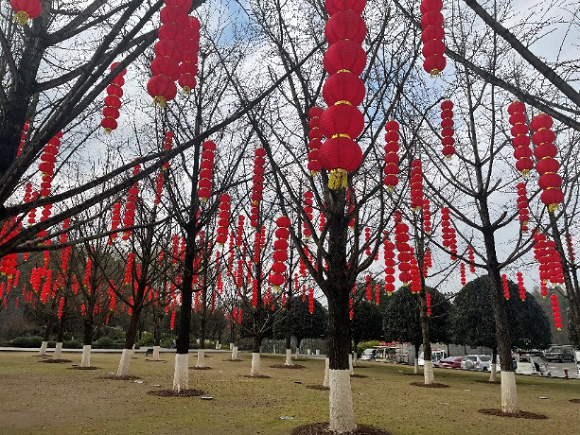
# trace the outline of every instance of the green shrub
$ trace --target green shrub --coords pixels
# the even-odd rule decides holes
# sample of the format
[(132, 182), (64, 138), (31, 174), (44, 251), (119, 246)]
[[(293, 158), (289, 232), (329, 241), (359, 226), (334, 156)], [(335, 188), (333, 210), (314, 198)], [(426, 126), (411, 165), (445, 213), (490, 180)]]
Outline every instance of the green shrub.
[(69, 340), (63, 342), (63, 348), (74, 349), (81, 349), (83, 344), (76, 340)]
[(48, 341), (47, 346), (49, 348), (55, 348), (56, 344), (56, 341)]
[(117, 349), (121, 349), (125, 348), (125, 339), (121, 339), (123, 340), (114, 340), (114, 343), (113, 348)]
[(161, 340), (161, 347), (166, 348), (173, 348), (173, 338), (167, 338)]
[(150, 333), (144, 332), (141, 337), (137, 344), (140, 346), (153, 346), (154, 344), (154, 337), (152, 333)]
[(34, 336), (30, 337), (18, 337), (10, 341), (10, 346), (16, 347), (29, 348), (33, 348), (40, 347), (42, 343), (42, 337), (38, 336)]
[(102, 337), (97, 340), (93, 343), (93, 347), (99, 349), (113, 349), (114, 347), (114, 340), (108, 337)]
[(365, 350), (369, 348), (373, 348), (375, 346), (379, 346), (381, 342), (377, 341), (368, 341), (366, 342), (362, 342), (358, 344), (357, 349), (357, 355), (360, 356)]

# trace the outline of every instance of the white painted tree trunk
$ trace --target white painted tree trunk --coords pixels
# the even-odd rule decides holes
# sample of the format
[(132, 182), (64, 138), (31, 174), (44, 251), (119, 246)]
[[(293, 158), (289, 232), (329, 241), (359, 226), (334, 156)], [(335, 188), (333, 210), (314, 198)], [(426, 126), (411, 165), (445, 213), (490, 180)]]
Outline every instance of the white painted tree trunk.
[(353, 367), (357, 367), (358, 360), (357, 355), (357, 353), (355, 352), (353, 352)]
[(300, 352), (298, 347), (296, 348), (295, 359), (299, 359), (300, 357)]
[(175, 358), (174, 374), (173, 383), (173, 391), (178, 392), (188, 389), (189, 361), (189, 353), (185, 354), (180, 354), (176, 353)]
[(229, 347), (230, 350), (233, 350), (234, 344), (235, 343), (230, 342)]
[(124, 376), (128, 375), (129, 371), (130, 362), (133, 355), (134, 350), (132, 349), (123, 349), (120, 361), (117, 372), (116, 376)]
[(215, 347), (216, 350), (220, 350), (221, 349), (221, 345), (219, 341), (217, 341)]
[(52, 359), (56, 360), (62, 358), (62, 351), (63, 343), (61, 342), (57, 342), (56, 345), (54, 353)]
[(514, 372), (501, 371), (501, 407), (503, 412), (508, 413), (516, 413), (519, 411), (516, 381)]
[(84, 345), (82, 354), (80, 367), (90, 367), (91, 365), (91, 345)]
[(325, 362), (324, 378), (322, 386), (328, 388), (329, 386), (329, 358), (327, 358), (326, 357)]
[(290, 366), (292, 366), (293, 365), (292, 360), (292, 353), (291, 349), (286, 349), (286, 354), (285, 365)]
[(159, 361), (160, 359), (160, 346), (153, 346), (153, 352), (152, 359), (156, 361)]
[(252, 358), (251, 371), (250, 375), (253, 376), (259, 376), (261, 367), (260, 362), (260, 353), (252, 353)]
[(238, 346), (234, 346), (232, 352), (231, 360), (237, 360), (238, 358), (238, 350), (239, 350)]
[(424, 383), (427, 385), (436, 383), (435, 382), (435, 380), (432, 361), (425, 361), (424, 370)]
[(38, 356), (46, 356), (47, 351), (48, 341), (42, 341), (41, 346), (39, 351)]
[(492, 362), (490, 369), (490, 375), (489, 382), (496, 382), (496, 377), (497, 379), (496, 373), (497, 375), (496, 367), (497, 365), (493, 363)]
[(356, 429), (352, 396), (349, 370), (329, 370), (329, 378), (330, 392), (329, 396), (330, 408), (330, 430), (339, 433), (347, 432)]
[(353, 358), (352, 354), (349, 354), (349, 373), (350, 375), (354, 375), (355, 374), (353, 364)]
[(202, 368), (206, 367), (205, 362), (205, 353), (204, 349), (198, 349), (197, 360), (196, 367), (198, 368)]
[(419, 373), (419, 369), (418, 360), (416, 357), (414, 360), (414, 374), (418, 374)]

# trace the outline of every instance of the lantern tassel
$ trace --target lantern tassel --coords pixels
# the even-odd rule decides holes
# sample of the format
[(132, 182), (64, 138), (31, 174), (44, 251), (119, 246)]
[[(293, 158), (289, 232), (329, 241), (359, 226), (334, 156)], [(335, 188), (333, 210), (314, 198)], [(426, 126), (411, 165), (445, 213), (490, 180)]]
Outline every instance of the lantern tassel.
[(348, 183), (348, 172), (343, 169), (331, 169), (328, 185), (330, 189), (334, 190), (343, 188), (343, 189), (347, 187)]
[(29, 19), (29, 16), (27, 12), (23, 11), (18, 11), (14, 16), (14, 21), (23, 26), (27, 24)]

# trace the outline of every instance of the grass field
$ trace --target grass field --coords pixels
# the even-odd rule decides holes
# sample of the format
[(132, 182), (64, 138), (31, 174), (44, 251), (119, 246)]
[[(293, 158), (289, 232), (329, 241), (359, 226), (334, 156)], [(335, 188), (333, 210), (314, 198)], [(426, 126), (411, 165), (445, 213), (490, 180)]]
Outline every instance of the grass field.
[[(206, 362), (213, 370), (190, 372), (190, 388), (202, 389), (215, 399), (208, 402), (197, 397), (183, 398), (151, 396), (146, 391), (172, 388), (173, 354), (161, 354), (166, 363), (147, 362), (144, 355), (138, 355), (131, 363), (130, 374), (141, 376), (144, 382), (97, 379), (115, 372), (120, 354), (92, 354), (92, 364), (102, 369), (91, 371), (70, 370), (71, 364), (44, 364), (30, 353), (0, 353), (0, 435), (47, 434), (142, 434), (259, 435), (289, 434), (295, 426), (328, 420), (328, 392), (308, 389), (308, 385), (321, 384), (323, 376), (323, 360), (300, 361), (307, 368), (299, 370), (275, 369), (268, 366), (283, 363), (283, 356), (265, 356), (262, 362), (263, 372), (271, 379), (253, 379), (245, 377), (250, 371), (250, 354), (241, 354), (242, 362), (227, 362), (228, 354), (210, 354)], [(547, 415), (548, 420), (530, 420), (489, 416), (479, 413), (478, 409), (499, 407), (500, 386), (478, 382), (489, 377), (482, 373), (436, 370), (436, 381), (450, 385), (445, 389), (428, 389), (411, 386), (410, 382), (421, 381), (422, 377), (410, 376), (411, 367), (376, 363), (365, 363), (365, 367), (357, 369), (357, 373), (368, 377), (351, 379), (357, 421), (391, 431), (394, 435), (449, 434), (487, 435), (504, 434), (580, 434), (580, 404), (570, 403), (569, 399), (580, 399), (580, 381), (517, 377), (521, 410)], [(80, 354), (63, 353), (63, 357), (79, 364)], [(190, 366), (195, 365), (196, 356), (190, 356)], [(279, 420), (280, 416), (291, 416), (294, 420)]]

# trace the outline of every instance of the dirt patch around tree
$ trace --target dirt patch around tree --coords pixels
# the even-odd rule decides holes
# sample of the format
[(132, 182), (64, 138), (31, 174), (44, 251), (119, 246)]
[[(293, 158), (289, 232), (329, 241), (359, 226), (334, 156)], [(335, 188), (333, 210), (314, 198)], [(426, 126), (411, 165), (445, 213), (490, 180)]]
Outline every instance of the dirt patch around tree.
[(571, 403), (575, 403), (580, 404), (580, 399), (571, 399), (569, 400)]
[(189, 367), (189, 369), (194, 370), (211, 370), (212, 368), (208, 366), (201, 367), (193, 366), (191, 367)]
[(350, 377), (353, 378), (366, 378), (369, 376), (357, 374), (355, 373), (356, 374), (351, 374)]
[(241, 362), (244, 360), (240, 359), (225, 359), (222, 361), (229, 362)]
[(101, 368), (99, 367), (93, 366), (85, 367), (75, 366), (73, 366), (67, 369), (72, 370), (77, 370), (86, 371), (97, 370)]
[(481, 380), (476, 380), (475, 382), (481, 383), (484, 384), (497, 385), (501, 385), (501, 381), (497, 381)]
[(322, 385), (309, 385), (311, 386), (307, 386), (307, 388), (315, 390), (325, 391), (329, 391), (331, 389), (328, 387), (326, 387)]
[(73, 360), (63, 359), (46, 359), (38, 362), (45, 363), (54, 363), (58, 364), (71, 363), (72, 361)]
[(306, 368), (305, 366), (298, 364), (289, 365), (281, 364), (275, 364), (277, 365), (272, 365), (268, 366), (271, 368), (286, 369), (302, 369)]
[(515, 418), (532, 419), (539, 420), (543, 420), (549, 418), (546, 416), (541, 414), (531, 413), (533, 412), (520, 411), (516, 413), (506, 413), (498, 409), (480, 409), (479, 412), (483, 414), (502, 417)]
[(112, 375), (108, 376), (99, 377), (96, 379), (113, 380), (141, 380), (142, 378), (137, 376), (127, 375), (121, 376)]
[(168, 361), (166, 360), (158, 359), (160, 360), (148, 359), (146, 357), (145, 361), (148, 362), (165, 363)]
[(440, 383), (424, 384), (426, 383), (416, 382), (412, 382), (414, 383), (410, 383), (410, 385), (419, 387), (428, 388), (449, 388), (449, 386), (445, 384)]
[(271, 377), (272, 376), (264, 375), (258, 375), (254, 376), (250, 375), (246, 375), (243, 377), (247, 378), (260, 379), (270, 379)]
[[(294, 429), (291, 433), (291, 435), (334, 435), (336, 432), (329, 430), (329, 423), (316, 423), (312, 424), (298, 427)], [(371, 426), (363, 425), (358, 425), (354, 431), (342, 432), (341, 435), (393, 435), (389, 432), (385, 431), (375, 428)]]
[(165, 390), (152, 390), (147, 392), (147, 394), (156, 396), (165, 397), (196, 397), (200, 396), (205, 395), (204, 391), (196, 389), (190, 389), (182, 390), (178, 392), (171, 389)]

